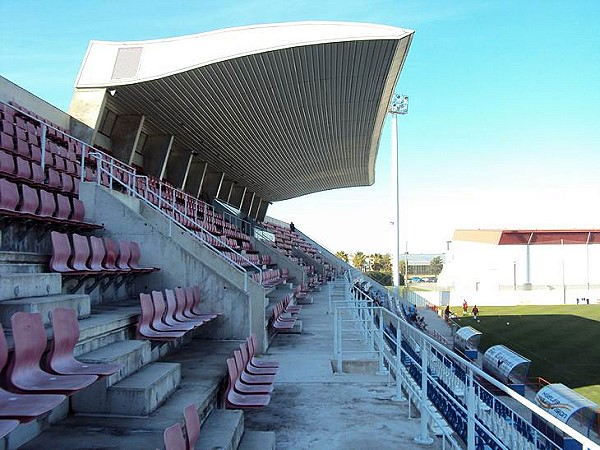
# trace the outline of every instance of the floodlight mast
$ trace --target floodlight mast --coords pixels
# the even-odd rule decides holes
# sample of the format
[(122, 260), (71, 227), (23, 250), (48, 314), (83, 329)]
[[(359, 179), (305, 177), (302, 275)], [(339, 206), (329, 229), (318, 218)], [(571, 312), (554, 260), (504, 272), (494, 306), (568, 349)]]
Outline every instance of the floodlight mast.
[(400, 94), (393, 94), (388, 110), (392, 117), (391, 151), (392, 169), (392, 176), (393, 190), (392, 195), (394, 199), (394, 236), (393, 261), (393, 284), (397, 291), (400, 285), (399, 260), (400, 256), (399, 225), (399, 176), (398, 165), (399, 157), (397, 119), (397, 115), (406, 115), (408, 112), (408, 96)]

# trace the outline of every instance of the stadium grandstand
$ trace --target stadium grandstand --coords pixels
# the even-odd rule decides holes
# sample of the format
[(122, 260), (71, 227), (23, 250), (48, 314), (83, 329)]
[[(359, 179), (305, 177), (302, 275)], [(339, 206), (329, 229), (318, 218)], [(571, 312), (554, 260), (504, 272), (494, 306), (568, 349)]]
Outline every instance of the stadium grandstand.
[[(413, 37), (412, 30), (371, 24), (307, 22), (243, 27), (162, 40), (131, 42), (91, 42), (77, 78), (69, 112), (63, 112), (4, 78), (0, 78), (0, 367), (0, 432), (4, 449), (163, 448), (243, 448), (416, 448), (424, 444), (439, 448), (555, 450), (599, 448), (596, 411), (566, 388), (549, 387), (532, 401), (518, 393), (512, 369), (503, 380), (454, 352), (445, 333), (428, 330), (407, 298), (395, 296), (290, 225), (267, 215), (270, 203), (330, 189), (372, 184), (381, 131)], [(382, 441), (374, 441), (374, 430), (381, 431)]]

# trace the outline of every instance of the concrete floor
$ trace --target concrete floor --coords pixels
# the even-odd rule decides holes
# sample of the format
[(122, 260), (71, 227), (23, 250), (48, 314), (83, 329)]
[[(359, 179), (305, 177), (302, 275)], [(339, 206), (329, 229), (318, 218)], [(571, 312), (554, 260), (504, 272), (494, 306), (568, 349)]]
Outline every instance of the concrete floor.
[[(379, 450), (392, 449), (424, 449), (413, 440), (419, 433), (420, 419), (408, 419), (408, 403), (393, 402), (394, 386), (388, 384), (388, 375), (333, 373), (331, 362), (333, 351), (333, 316), (328, 314), (328, 289), (326, 285), (322, 292), (314, 293), (314, 303), (303, 307), (298, 318), (302, 320), (302, 334), (279, 334), (274, 337), (266, 357), (281, 362), (270, 404), (262, 410), (245, 411), (245, 430), (268, 430), (276, 432), (276, 449), (370, 449), (375, 447)], [(426, 448), (442, 448), (440, 439), (435, 439), (434, 443)]]

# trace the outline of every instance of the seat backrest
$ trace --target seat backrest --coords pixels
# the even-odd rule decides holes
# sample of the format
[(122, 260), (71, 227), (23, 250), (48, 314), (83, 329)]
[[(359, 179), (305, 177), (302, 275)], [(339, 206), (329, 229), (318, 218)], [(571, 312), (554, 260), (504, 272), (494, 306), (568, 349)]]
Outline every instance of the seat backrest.
[(195, 405), (193, 404), (187, 406), (184, 410), (184, 419), (187, 437), (187, 450), (195, 450), (195, 445), (199, 438), (200, 434), (200, 428), (201, 426), (198, 411)]
[(85, 212), (84, 203), (80, 200), (76, 198), (72, 198), (73, 209), (73, 213), (71, 219), (76, 221), (83, 222), (84, 220)]
[(139, 265), (139, 260), (141, 256), (140, 248), (138, 243), (134, 241), (130, 241), (129, 244), (130, 250), (130, 254), (131, 256), (128, 264), (132, 268), (137, 269), (141, 268)]
[(119, 244), (119, 255), (116, 262), (116, 266), (121, 269), (125, 270), (130, 269), (129, 263), (131, 256), (129, 242), (120, 240), (118, 246)]
[(68, 272), (73, 270), (68, 265), (68, 261), (71, 255), (71, 246), (67, 235), (56, 231), (52, 231), (51, 234), (52, 249), (53, 247), (52, 256), (50, 262), (50, 269), (56, 272)]
[(234, 350), (234, 359), (239, 373), (241, 373), (245, 370), (246, 366), (246, 364), (243, 360), (240, 350)]
[(8, 357), (8, 347), (5, 335), (3, 329), (2, 325), (0, 323), (0, 372), (2, 372), (3, 371), (7, 361)]
[(24, 180), (29, 180), (31, 177), (31, 166), (29, 161), (21, 157), (17, 156), (15, 157), (16, 167), (16, 176)]
[(14, 174), (15, 170), (15, 163), (14, 158), (12, 155), (0, 150), (0, 173), (8, 174), (10, 175)]
[(18, 203), (20, 198), (17, 185), (5, 179), (0, 179), (0, 209), (3, 209), (11, 211), (16, 211)]
[(53, 361), (57, 361), (66, 358), (72, 358), (74, 350), (80, 336), (79, 325), (77, 318), (77, 312), (71, 308), (54, 308), (51, 313), (51, 318), (53, 333), (52, 349), (49, 356), (49, 365), (53, 368)]
[(183, 305), (182, 312), (186, 315), (190, 316), (193, 303), (193, 298), (186, 296), (186, 290), (180, 287), (176, 287), (174, 291), (175, 291), (175, 295), (178, 305)]
[(165, 429), (163, 436), (164, 438), (165, 450), (186, 450), (186, 443), (183, 435), (183, 431), (179, 423), (177, 423)]
[(106, 252), (106, 256), (103, 264), (105, 268), (109, 269), (113, 269), (117, 268), (116, 263), (118, 256), (118, 249), (117, 245), (113, 239), (108, 237), (103, 237)]
[(55, 218), (68, 220), (72, 213), (72, 207), (67, 196), (63, 195), (64, 194), (56, 193), (57, 205), (57, 209), (55, 213)]
[(166, 312), (166, 307), (163, 295), (161, 291), (152, 291), (151, 295), (154, 309), (154, 313), (152, 321), (153, 324), (161, 322)]
[(227, 358), (228, 376), (228, 384), (229, 382), (228, 390), (233, 389), (234, 389), (236, 381), (238, 380), (239, 376), (239, 372), (235, 361), (234, 358)]
[(80, 271), (84, 271), (89, 270), (88, 261), (90, 257), (90, 250), (88, 238), (85, 236), (74, 234), (72, 236), (73, 242), (73, 246), (74, 254), (71, 265), (75, 270)]
[(22, 191), (20, 211), (24, 213), (35, 215), (39, 207), (39, 201), (38, 197), (37, 190), (25, 184), (21, 185)]
[(89, 269), (96, 271), (103, 271), (102, 263), (106, 256), (106, 252), (103, 241), (100, 237), (90, 236), (91, 256), (89, 263)]
[(46, 347), (47, 341), (46, 333), (43, 325), (41, 313), (16, 312), (11, 318), (12, 332), (14, 343), (14, 348), (12, 364), (10, 366), (8, 375), (11, 380), (22, 376), (27, 377), (34, 371), (39, 371), (41, 359)]
[(137, 327), (138, 331), (149, 328), (152, 322), (154, 315), (154, 310), (153, 301), (150, 295), (151, 294), (141, 293), (139, 295), (140, 298), (141, 312)]
[(165, 295), (167, 303), (167, 314), (172, 313), (168, 318), (172, 317), (178, 321), (185, 321), (187, 320), (183, 313), (185, 306), (185, 297), (180, 301), (179, 297), (176, 297), (172, 289), (165, 289)]
[[(53, 188), (60, 189), (62, 189), (62, 184), (59, 172), (55, 170), (55, 169), (51, 167), (47, 167), (46, 169), (47, 177), (47, 182), (46, 180), (47, 185)], [(46, 153), (47, 155), (50, 153)]]

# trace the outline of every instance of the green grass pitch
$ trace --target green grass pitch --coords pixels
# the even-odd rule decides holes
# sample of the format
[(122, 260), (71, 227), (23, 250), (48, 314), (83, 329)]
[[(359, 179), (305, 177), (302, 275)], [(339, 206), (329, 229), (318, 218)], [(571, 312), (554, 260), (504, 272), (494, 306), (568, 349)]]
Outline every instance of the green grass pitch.
[(483, 352), (492, 345), (502, 344), (532, 361), (529, 373), (529, 377), (541, 377), (551, 382), (561, 382), (600, 405), (600, 305), (552, 305), (544, 306), (480, 307), (480, 320), (476, 321), (470, 316), (462, 317), (462, 307), (451, 308), (457, 316), (457, 321), (460, 326), (470, 325), (483, 333), (479, 350)]

